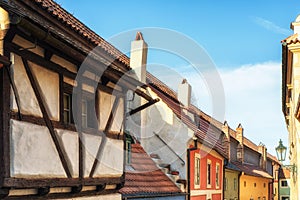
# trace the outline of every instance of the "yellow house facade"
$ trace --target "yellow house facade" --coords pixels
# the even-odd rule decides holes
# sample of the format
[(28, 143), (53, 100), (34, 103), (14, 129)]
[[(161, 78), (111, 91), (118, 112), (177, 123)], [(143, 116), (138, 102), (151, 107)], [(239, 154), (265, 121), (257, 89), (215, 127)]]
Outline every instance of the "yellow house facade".
[(251, 176), (243, 174), (242, 174), (240, 178), (240, 199), (243, 200), (268, 200), (269, 198), (269, 191), (268, 189), (269, 183), (271, 180), (267, 178)]
[[(289, 145), (288, 143), (289, 150), (286, 156), (290, 161), (290, 166), (300, 166), (300, 159), (296, 159), (300, 154), (300, 137), (299, 139), (300, 124), (300, 70), (300, 14), (296, 19), (291, 25), (291, 28), (294, 32), (294, 34), (282, 41), (282, 110), (285, 117), (286, 126), (289, 133)], [(300, 187), (298, 183), (300, 177), (300, 173), (296, 172), (295, 168), (291, 167), (291, 178), (290, 182), (291, 190), (291, 199), (300, 199), (300, 193), (299, 195)]]

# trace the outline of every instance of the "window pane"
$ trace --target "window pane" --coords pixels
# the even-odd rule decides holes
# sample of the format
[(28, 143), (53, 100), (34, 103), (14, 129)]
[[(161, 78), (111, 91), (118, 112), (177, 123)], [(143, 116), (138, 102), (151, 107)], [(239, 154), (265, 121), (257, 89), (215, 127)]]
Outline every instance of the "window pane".
[(64, 93), (63, 104), (64, 102), (64, 109), (68, 109), (69, 111), (70, 107), (70, 96), (69, 95)]
[(211, 185), (211, 165), (210, 160), (207, 165), (207, 184), (210, 185)]
[(70, 114), (69, 116), (69, 111), (64, 110), (64, 123), (69, 123), (70, 121), (70, 117), (69, 119)]

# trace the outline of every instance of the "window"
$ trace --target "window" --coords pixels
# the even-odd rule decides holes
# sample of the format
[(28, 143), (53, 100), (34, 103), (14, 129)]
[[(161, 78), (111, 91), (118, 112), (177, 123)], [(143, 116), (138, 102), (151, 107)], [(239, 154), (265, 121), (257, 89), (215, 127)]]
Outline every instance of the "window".
[(201, 188), (200, 187), (200, 154), (196, 153), (195, 154), (195, 166), (194, 170), (195, 168), (194, 175), (195, 173), (194, 180), (194, 187), (197, 189)]
[(135, 143), (134, 142), (133, 138), (131, 137), (129, 133), (125, 133), (126, 137), (126, 141), (125, 145), (126, 151), (125, 149), (126, 156), (125, 154), (126, 163), (127, 165), (131, 164), (131, 144)]
[(237, 180), (238, 179), (234, 178), (234, 190), (237, 190)]
[(219, 188), (220, 186), (220, 165), (218, 162), (216, 165), (216, 188)]
[(244, 187), (246, 187), (246, 181), (244, 181)]
[(288, 187), (288, 183), (287, 180), (281, 180), (281, 187)]
[(211, 175), (212, 171), (211, 170), (211, 160), (207, 160), (207, 187), (210, 188), (211, 188), (211, 177), (212, 179)]
[(72, 95), (67, 93), (64, 93), (63, 96), (63, 110), (64, 108), (63, 117), (63, 122), (67, 124), (70, 123), (74, 123), (73, 121), (71, 105), (72, 105)]
[(291, 199), (287, 196), (281, 196), (281, 200), (288, 200)]
[(83, 128), (87, 128), (87, 119), (88, 121), (87, 116), (88, 113), (87, 112), (88, 109), (87, 108), (87, 102), (86, 100), (82, 100), (82, 126)]
[(266, 188), (266, 183), (263, 184), (264, 188)]
[(256, 183), (254, 183), (254, 187), (256, 187)]

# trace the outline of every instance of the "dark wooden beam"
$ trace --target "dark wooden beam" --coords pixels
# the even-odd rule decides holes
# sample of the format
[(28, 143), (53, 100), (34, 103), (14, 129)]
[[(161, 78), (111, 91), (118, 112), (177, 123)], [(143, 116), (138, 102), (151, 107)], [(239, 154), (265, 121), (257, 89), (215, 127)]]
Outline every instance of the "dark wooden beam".
[(36, 81), (34, 76), (26, 59), (24, 58), (22, 58), (23, 64), (25, 68), (27, 75), (29, 79), (34, 92), (36, 97), (41, 111), (43, 115), (43, 118), (50, 133), (51, 137), (53, 141), (57, 151), (63, 167), (67, 176), (67, 177), (71, 178), (72, 176), (69, 167), (62, 149), (59, 142), (56, 132), (50, 119), (49, 115), (47, 111), (45, 100), (44, 100), (37, 82)]
[(106, 137), (105, 135), (110, 129), (114, 120), (115, 115), (119, 104), (120, 98), (116, 97), (115, 101), (114, 99), (114, 105), (113, 103), (112, 109), (109, 116), (107, 123), (105, 127), (104, 134), (102, 134), (102, 139), (97, 152), (92, 168), (90, 172), (89, 177), (92, 178), (95, 172), (98, 165), (99, 161), (101, 161), (102, 156), (103, 152), (106, 142)]
[[(9, 79), (9, 75), (5, 69), (1, 67), (0, 72), (0, 105), (0, 188), (3, 184), (4, 177), (5, 178), (11, 177), (10, 176), (10, 98), (11, 92)], [(6, 49), (4, 52), (4, 56), (8, 57), (10, 54)]]
[[(22, 117), (22, 121), (30, 123), (41, 126), (46, 126), (46, 124), (43, 118), (30, 115), (23, 114)], [(74, 124), (63, 124), (59, 121), (50, 120), (52, 124), (55, 129), (60, 129), (72, 131), (77, 133), (77, 130)], [(91, 135), (94, 135), (99, 136), (99, 130), (94, 128), (90, 128), (88, 127), (83, 129), (83, 133)], [(120, 139), (118, 138), (119, 132), (117, 131), (109, 131), (106, 133), (106, 137), (113, 139)], [(11, 111), (11, 119), (17, 120), (19, 121), (18, 113)]]
[(150, 102), (143, 104), (145, 105), (140, 106), (137, 108), (132, 110), (126, 114), (126, 116), (130, 116), (135, 114), (135, 113), (139, 112), (144, 109), (160, 101), (159, 100), (158, 98), (156, 99), (155, 99), (151, 101), (148, 101)]
[(109, 185), (118, 184), (121, 182), (121, 177), (103, 177), (99, 178), (86, 178), (82, 179), (78, 178), (45, 178), (41, 179), (19, 178), (5, 178), (4, 181), (4, 186), (10, 188), (10, 187), (22, 189), (23, 188), (32, 188), (53, 187), (71, 187), (80, 185), (87, 186), (96, 186), (101, 184), (105, 184)]
[(73, 79), (77, 78), (76, 77), (76, 73), (74, 73), (59, 65), (53, 62), (45, 60), (44, 58), (34, 53), (27, 50), (20, 50), (22, 47), (18, 45), (10, 43), (8, 44), (6, 44), (5, 47), (6, 48), (14, 53), (15, 53), (23, 58), (36, 64), (42, 66), (46, 67), (51, 70), (58, 73), (62, 73), (63, 75)]

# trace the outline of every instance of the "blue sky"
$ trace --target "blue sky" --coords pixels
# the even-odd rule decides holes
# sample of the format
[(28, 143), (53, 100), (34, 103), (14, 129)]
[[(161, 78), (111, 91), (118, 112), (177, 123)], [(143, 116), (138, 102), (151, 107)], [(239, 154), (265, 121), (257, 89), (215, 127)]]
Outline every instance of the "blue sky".
[[(158, 27), (171, 29), (184, 34), (193, 39), (206, 50), (217, 67), (223, 82), (226, 99), (226, 111), (225, 118), (232, 128), (236, 128), (238, 123), (242, 123), (247, 137), (257, 144), (261, 142), (267, 145), (268, 151), (274, 154), (274, 148), (281, 137), (284, 141), (287, 146), (287, 133), (281, 111), (281, 73), (280, 69), (281, 55), (281, 46), (280, 41), (291, 34), (290, 24), (300, 12), (300, 4), (295, 0), (286, 1), (272, 0), (230, 1), (210, 1), (206, 0), (182, 1), (163, 1), (159, 0), (145, 1), (105, 1), (91, 0), (87, 1), (81, 0), (74, 1), (68, 0), (56, 0), (59, 4), (104, 38), (107, 39), (122, 32), (143, 27)], [(183, 60), (174, 59), (170, 56), (150, 51), (148, 62), (153, 62), (175, 67), (178, 70), (186, 64)], [(208, 101), (206, 91), (201, 94), (194, 94), (199, 102), (201, 109), (206, 110)], [(186, 74), (192, 83), (194, 82), (193, 77)], [(144, 39), (147, 40), (147, 34)]]

